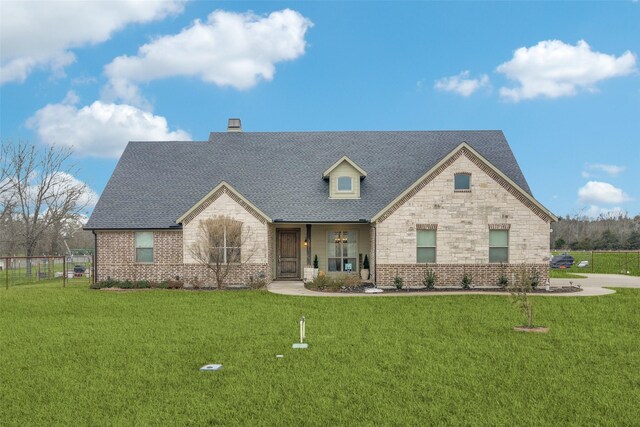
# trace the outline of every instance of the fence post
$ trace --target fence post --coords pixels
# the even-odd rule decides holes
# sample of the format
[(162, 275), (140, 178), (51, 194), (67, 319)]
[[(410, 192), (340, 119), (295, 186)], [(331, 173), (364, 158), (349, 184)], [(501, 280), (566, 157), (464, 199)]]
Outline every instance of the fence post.
[(593, 273), (594, 269), (594, 253), (592, 249), (591, 254), (591, 273)]
[(6, 287), (7, 291), (9, 288), (9, 267), (8, 269), (9, 261), (9, 257), (5, 258), (5, 263), (4, 267), (5, 269)]
[(66, 256), (63, 256), (63, 288), (66, 288), (67, 279), (66, 262)]

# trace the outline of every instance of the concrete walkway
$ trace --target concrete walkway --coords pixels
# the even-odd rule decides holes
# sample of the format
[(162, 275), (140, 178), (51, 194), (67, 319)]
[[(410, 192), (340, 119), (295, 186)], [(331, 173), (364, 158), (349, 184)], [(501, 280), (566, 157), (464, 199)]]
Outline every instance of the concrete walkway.
[[(551, 279), (551, 286), (569, 286), (572, 281), (574, 286), (580, 285), (583, 290), (579, 292), (565, 293), (534, 294), (536, 296), (552, 296), (556, 297), (587, 296), (600, 296), (615, 293), (614, 290), (605, 288), (605, 286), (614, 287), (640, 288), (640, 277), (617, 275), (591, 274), (584, 274), (588, 277), (585, 279)], [(268, 290), (273, 293), (285, 295), (310, 296), (321, 297), (380, 297), (403, 296), (426, 296), (449, 295), (466, 295), (470, 294), (487, 295), (509, 295), (509, 293), (503, 292), (462, 291), (436, 292), (412, 292), (375, 294), (326, 292), (312, 291), (305, 288), (302, 282), (296, 281), (275, 281), (268, 285)]]

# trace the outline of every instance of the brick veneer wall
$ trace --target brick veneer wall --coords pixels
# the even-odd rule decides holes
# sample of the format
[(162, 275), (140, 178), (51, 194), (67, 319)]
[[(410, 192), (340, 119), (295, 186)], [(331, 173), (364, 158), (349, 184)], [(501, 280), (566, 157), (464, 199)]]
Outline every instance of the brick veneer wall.
[(376, 285), (381, 286), (389, 286), (394, 284), (395, 275), (402, 277), (406, 286), (421, 286), (424, 273), (427, 268), (432, 269), (438, 276), (437, 286), (451, 286), (456, 287), (460, 286), (462, 278), (465, 272), (471, 275), (473, 284), (481, 286), (494, 286), (498, 284), (498, 278), (504, 273), (512, 284), (513, 279), (524, 265), (530, 274), (534, 271), (539, 272), (541, 287), (546, 283), (548, 276), (548, 263), (542, 264), (507, 264), (503, 265), (497, 264), (385, 264), (376, 266)]
[[(181, 230), (173, 231), (155, 230), (154, 235), (154, 263), (135, 263), (135, 231), (97, 231), (97, 281), (104, 280), (109, 277), (118, 280), (146, 280), (157, 282), (178, 277), (188, 283), (196, 281), (209, 285), (215, 285), (215, 277), (212, 271), (200, 264), (183, 264), (183, 242)], [(256, 277), (257, 273), (262, 272), (266, 275), (267, 282), (271, 281), (271, 271), (268, 263), (254, 263), (244, 265), (240, 267), (232, 267), (225, 284), (230, 285), (248, 284), (250, 276)]]

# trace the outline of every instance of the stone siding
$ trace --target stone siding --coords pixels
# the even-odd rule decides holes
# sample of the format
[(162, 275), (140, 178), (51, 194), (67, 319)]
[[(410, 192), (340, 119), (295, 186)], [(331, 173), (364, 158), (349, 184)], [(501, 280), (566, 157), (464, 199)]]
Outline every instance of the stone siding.
[[(403, 277), (405, 286), (421, 286), (424, 273), (427, 268), (431, 269), (438, 275), (437, 286), (460, 287), (462, 278), (465, 273), (470, 274), (474, 285), (483, 286), (497, 286), (500, 275), (505, 274), (510, 284), (523, 266), (512, 264), (507, 265), (493, 264), (386, 264), (382, 265), (378, 264), (376, 270), (376, 285), (381, 286), (392, 286), (396, 275)], [(540, 279), (540, 286), (544, 286), (548, 278), (548, 264), (544, 263), (524, 265), (530, 274), (534, 271), (538, 272)]]
[(242, 249), (243, 262), (246, 262), (246, 256), (251, 255), (250, 262), (257, 264), (268, 264), (268, 237), (266, 221), (258, 219), (255, 214), (232, 197), (233, 194), (226, 191), (220, 191), (219, 194), (205, 202), (206, 207), (200, 207), (197, 214), (183, 224), (183, 259), (186, 264), (195, 264), (196, 260), (192, 258), (190, 248), (197, 240), (199, 236), (199, 226), (200, 220), (222, 215), (233, 218), (243, 223), (243, 233), (248, 233), (246, 244)]
[[(541, 264), (548, 261), (549, 253), (550, 223), (519, 198), (515, 197), (512, 192), (477, 164), (478, 159), (464, 151), (435, 176), (428, 177), (428, 183), (410, 197), (393, 206), (389, 215), (383, 215), (377, 224), (376, 249), (376, 279), (380, 281), (387, 277), (382, 270), (404, 265), (410, 270), (416, 263), (416, 229), (425, 224), (436, 228), (436, 263), (446, 265), (477, 265), (489, 264), (489, 228), (509, 228), (509, 264)], [(454, 174), (460, 172), (471, 173), (471, 191), (454, 191)]]

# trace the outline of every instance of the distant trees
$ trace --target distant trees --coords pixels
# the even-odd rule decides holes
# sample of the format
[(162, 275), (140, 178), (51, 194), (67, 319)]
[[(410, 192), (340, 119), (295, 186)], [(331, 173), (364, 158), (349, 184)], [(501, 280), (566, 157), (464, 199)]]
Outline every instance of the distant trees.
[(640, 214), (631, 219), (625, 214), (614, 217), (600, 217), (595, 219), (582, 216), (578, 216), (561, 218), (559, 222), (552, 224), (553, 231), (551, 235), (552, 248), (562, 250), (640, 250)]
[(88, 189), (85, 185), (74, 178), (75, 168), (68, 163), (72, 151), (53, 146), (45, 147), (38, 147), (25, 142), (3, 142), (0, 151), (0, 255), (22, 255), (31, 256), (43, 253), (50, 254), (60, 247), (62, 239), (74, 234), (82, 227), (81, 212), (86, 206)]

